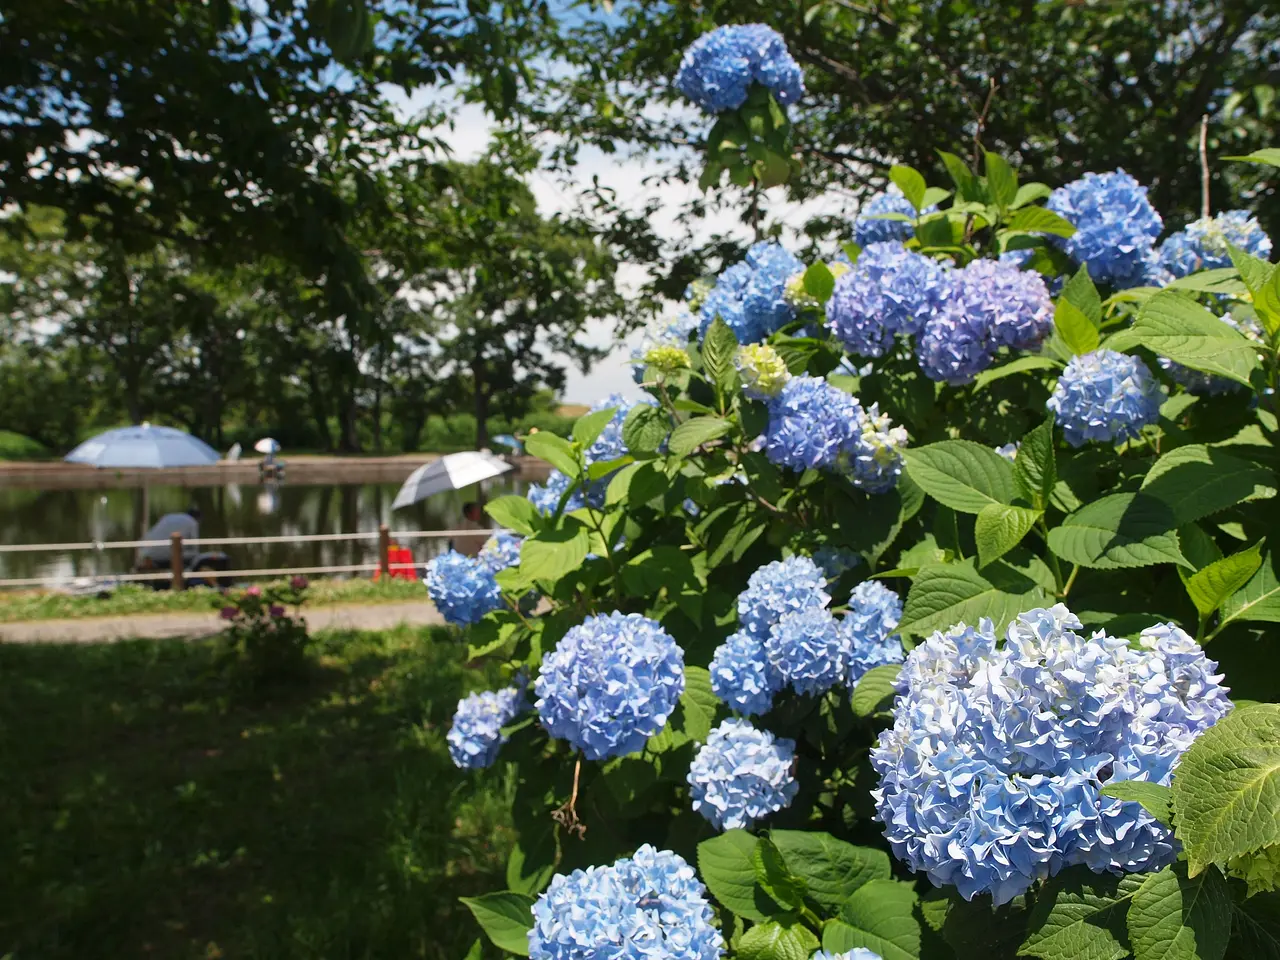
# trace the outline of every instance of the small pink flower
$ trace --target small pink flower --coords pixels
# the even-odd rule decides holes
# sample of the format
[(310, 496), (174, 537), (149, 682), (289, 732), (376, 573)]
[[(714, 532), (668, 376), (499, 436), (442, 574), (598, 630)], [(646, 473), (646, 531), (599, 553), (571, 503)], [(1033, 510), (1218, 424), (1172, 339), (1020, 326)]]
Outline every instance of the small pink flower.
[(261, 587), (254, 585), (246, 589), (245, 594), (250, 597), (260, 597), (262, 593)]
[(308, 579), (302, 575), (296, 575), (290, 579), (290, 585), (295, 591), (299, 591), (308, 587)]
[(283, 617), (285, 613), (285, 609), (282, 605), (276, 604), (272, 604), (269, 608), (269, 613), (272, 618), (278, 618)]
[(233, 620), (238, 612), (236, 606), (225, 606), (221, 609), (220, 614), (221, 618), (227, 620)]

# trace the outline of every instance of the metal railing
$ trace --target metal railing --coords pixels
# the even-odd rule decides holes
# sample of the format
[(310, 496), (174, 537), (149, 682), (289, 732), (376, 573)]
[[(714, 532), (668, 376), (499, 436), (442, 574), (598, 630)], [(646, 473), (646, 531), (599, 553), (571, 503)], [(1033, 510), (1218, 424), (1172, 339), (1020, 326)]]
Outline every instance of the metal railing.
[[(170, 552), (170, 569), (156, 572), (118, 574), (91, 574), (75, 579), (116, 583), (170, 581), (173, 589), (182, 589), (188, 573), (202, 580), (227, 578), (377, 572), (385, 577), (398, 570), (415, 569), (417, 564), (390, 561), (391, 542), (419, 539), (454, 539), (491, 536), (500, 531), (485, 529), (392, 531), (384, 523), (375, 531), (351, 533), (280, 536), (201, 538), (185, 540), (177, 532), (166, 540), (93, 541), (47, 544), (0, 545), (0, 554), (48, 552), (66, 553), (169, 546)], [(296, 567), (185, 571), (184, 550), (190, 547), (236, 546), (265, 544), (352, 541), (375, 539), (378, 543), (378, 563)], [(52, 577), (0, 579), (0, 588), (34, 587), (50, 584)]]

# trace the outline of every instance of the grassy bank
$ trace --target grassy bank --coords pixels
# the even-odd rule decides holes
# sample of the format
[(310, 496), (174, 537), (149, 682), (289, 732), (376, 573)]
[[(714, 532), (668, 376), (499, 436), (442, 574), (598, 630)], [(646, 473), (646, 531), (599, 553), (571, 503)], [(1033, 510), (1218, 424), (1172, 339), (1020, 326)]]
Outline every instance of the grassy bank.
[[(225, 602), (221, 591), (202, 587), (175, 592), (134, 585), (123, 585), (107, 596), (75, 596), (51, 592), (0, 592), (0, 622), (177, 612), (202, 612), (219, 609)], [(367, 579), (336, 580), (314, 580), (308, 591), (307, 607), (426, 600), (425, 590), (420, 582), (395, 579), (377, 582)]]
[(485, 678), (464, 669), (458, 636), (438, 629), (322, 636), (309, 679), (266, 700), (246, 700), (216, 667), (211, 645), (173, 642), (70, 646), (0, 646), (0, 671), (6, 691), (0, 703), (0, 957), (90, 960), (127, 957), (206, 958), (424, 957), (457, 960), (466, 953), (477, 931), (457, 897), (501, 887), (508, 844), (509, 790), (500, 771), (464, 777), (451, 766), (444, 739), (457, 698), (469, 687), (486, 685)]

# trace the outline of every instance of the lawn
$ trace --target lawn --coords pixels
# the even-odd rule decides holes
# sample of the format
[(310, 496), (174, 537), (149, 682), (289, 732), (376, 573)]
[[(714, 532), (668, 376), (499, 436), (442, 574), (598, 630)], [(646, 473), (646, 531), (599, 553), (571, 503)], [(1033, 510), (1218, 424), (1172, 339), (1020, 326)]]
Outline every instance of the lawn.
[[(73, 595), (44, 591), (0, 592), (0, 622), (155, 613), (205, 611), (221, 608), (225, 602), (221, 590), (200, 587), (176, 592), (126, 584), (114, 590), (109, 596)], [(370, 579), (314, 580), (307, 593), (307, 607), (388, 602), (426, 601), (424, 586), (417, 580), (388, 579), (376, 582)]]
[(500, 769), (464, 777), (450, 763), (444, 738), (458, 696), (488, 679), (463, 667), (463, 642), (448, 629), (403, 629), (388, 633), (322, 635), (307, 679), (266, 699), (248, 696), (218, 667), (212, 645), (175, 641), (66, 646), (0, 646), (0, 825), (0, 958), (30, 958), (442, 958), (462, 960), (478, 932), (457, 897), (503, 887), (512, 787)]

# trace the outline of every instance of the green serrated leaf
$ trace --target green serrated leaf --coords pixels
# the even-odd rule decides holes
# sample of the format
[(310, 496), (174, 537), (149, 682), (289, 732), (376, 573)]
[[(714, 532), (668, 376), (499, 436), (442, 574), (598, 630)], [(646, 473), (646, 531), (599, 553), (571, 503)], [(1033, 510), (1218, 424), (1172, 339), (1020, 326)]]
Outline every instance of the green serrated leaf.
[(1019, 955), (1051, 960), (1120, 960), (1128, 956), (1125, 916), (1134, 895), (1143, 882), (1141, 876), (1129, 875), (1121, 877), (1103, 874), (1098, 875), (1079, 867), (1065, 871), (1048, 881), (1037, 897), (1027, 925), (1028, 934), (1018, 951)]
[(1021, 612), (1044, 605), (1048, 597), (1045, 586), (1001, 559), (991, 564), (979, 573), (975, 568), (973, 559), (958, 563), (942, 564), (922, 568), (913, 580), (899, 627), (900, 632), (922, 637), (936, 630), (944, 630), (957, 623), (977, 624), (982, 617), (991, 617), (998, 632)]
[(615, 407), (609, 407), (583, 415), (575, 422), (572, 433), (573, 439), (585, 449), (590, 447), (603, 431), (605, 427), (613, 418), (617, 411)]
[(912, 167), (905, 165), (895, 165), (890, 168), (889, 175), (890, 179), (901, 191), (904, 197), (919, 211), (926, 207), (925, 198), (927, 185), (923, 176)]
[(1178, 524), (1173, 511), (1163, 501), (1140, 494), (1121, 493), (1110, 495), (1089, 503), (1067, 516), (1063, 524), (1049, 531), (1048, 546), (1055, 554), (1068, 562), (1095, 569), (1112, 569), (1147, 566), (1162, 563), (1189, 564), (1181, 552), (1176, 531)]
[(1016, 485), (1023, 496), (1037, 508), (1043, 510), (1049, 506), (1057, 481), (1056, 458), (1054, 444), (1054, 419), (1051, 413), (1044, 423), (1028, 432), (1023, 438), (1015, 456), (1013, 471)]
[(757, 884), (753, 858), (757, 838), (743, 829), (731, 829), (719, 836), (699, 843), (697, 849), (698, 872), (710, 892), (720, 904), (740, 917), (761, 922), (782, 910)]
[(979, 567), (984, 567), (1001, 557), (1020, 543), (1042, 514), (1039, 510), (993, 503), (986, 506), (977, 514), (974, 533), (978, 554)]
[(937, 501), (960, 512), (978, 513), (990, 503), (1009, 504), (1015, 495), (1012, 464), (988, 447), (967, 440), (946, 440), (907, 451), (907, 473), (916, 484)]
[(1236, 621), (1248, 621), (1280, 623), (1280, 577), (1277, 573), (1275, 566), (1280, 556), (1273, 551), (1264, 561), (1258, 570), (1242, 588), (1231, 596), (1223, 606), (1221, 626), (1226, 626)]
[(807, 890), (807, 884), (803, 879), (792, 873), (782, 853), (768, 837), (759, 837), (753, 856), (757, 882), (774, 900), (784, 907), (795, 909), (803, 907)]
[(1201, 444), (1192, 444), (1176, 448), (1161, 456), (1148, 472), (1141, 486), (1143, 494), (1167, 504), (1179, 527), (1249, 500), (1264, 499), (1275, 495), (1276, 476), (1266, 468), (1230, 454), (1221, 449)]
[(944, 164), (957, 187), (957, 195), (961, 200), (975, 202), (987, 202), (987, 191), (961, 158), (951, 153), (943, 151), (936, 151)]
[(485, 894), (478, 897), (464, 897), (459, 900), (466, 905), (491, 941), (502, 950), (521, 956), (529, 956), (528, 932), (533, 926), (532, 906), (535, 898), (526, 894), (510, 891)]
[(1260, 367), (1257, 348), (1236, 330), (1211, 313), (1186, 294), (1176, 290), (1162, 290), (1149, 298), (1143, 305), (1133, 326), (1117, 333), (1105, 342), (1108, 349), (1123, 351), (1142, 346), (1157, 354), (1199, 371), (1225, 377), (1248, 386), (1252, 373)]
[(1264, 893), (1249, 897), (1244, 902), (1233, 905), (1233, 936), (1230, 957), (1252, 960), (1280, 960), (1280, 893)]
[(1127, 924), (1135, 960), (1220, 960), (1225, 954), (1231, 932), (1232, 914), (1230, 893), (1221, 874), (1215, 868), (1194, 879), (1187, 878), (1180, 864), (1148, 875), (1133, 897), (1127, 919)]
[(1075, 234), (1075, 227), (1063, 217), (1043, 207), (1035, 206), (1028, 206), (1018, 209), (1007, 222), (1007, 230), (1028, 233), (1042, 233), (1067, 238)]
[(554, 581), (580, 566), (589, 552), (590, 542), (590, 531), (585, 525), (571, 518), (566, 517), (559, 528), (543, 530), (525, 539), (521, 547), (520, 573), (529, 580)]
[(710, 673), (706, 668), (697, 666), (685, 666), (685, 688), (681, 701), (684, 723), (683, 732), (696, 742), (704, 742), (710, 734), (721, 704), (713, 691)]
[(1059, 298), (1064, 299), (1076, 307), (1095, 327), (1100, 324), (1103, 318), (1103, 307), (1101, 298), (1088, 272), (1087, 265), (1082, 265), (1078, 272), (1066, 282)]
[(755, 925), (745, 932), (739, 942), (735, 955), (740, 960), (806, 960), (819, 945), (817, 937), (797, 919), (789, 919), (785, 922), (773, 920)]
[(880, 706), (896, 694), (895, 682), (901, 669), (900, 664), (893, 663), (880, 665), (867, 670), (857, 681), (851, 697), (851, 707), (855, 715), (864, 718), (872, 716)]
[(1223, 160), (1246, 162), (1280, 167), (1280, 148), (1263, 148), (1246, 155), (1235, 155), (1222, 157)]
[(826, 303), (832, 295), (835, 283), (835, 278), (825, 263), (818, 261), (807, 268), (803, 275), (804, 291), (820, 303)]
[(1212, 562), (1183, 579), (1184, 585), (1190, 598), (1201, 615), (1206, 617), (1220, 608), (1227, 599), (1244, 587), (1259, 569), (1262, 563), (1261, 549), (1264, 541), (1260, 541), (1248, 549)]
[(672, 432), (669, 442), (669, 451), (676, 456), (687, 456), (699, 446), (723, 436), (730, 431), (732, 424), (727, 420), (717, 417), (698, 417), (683, 422)]
[(974, 382), (974, 392), (979, 391), (992, 382), (1014, 374), (1029, 372), (1037, 370), (1062, 369), (1062, 364), (1048, 357), (1030, 356), (1024, 356), (998, 367), (989, 369), (978, 375)]
[(529, 436), (525, 442), (525, 449), (529, 455), (545, 461), (572, 479), (578, 477), (582, 469), (578, 457), (569, 441), (549, 432), (543, 431)]
[(860, 887), (872, 880), (886, 880), (891, 877), (889, 856), (881, 850), (853, 845), (823, 832), (788, 830), (772, 830), (768, 836), (783, 856), (789, 869), (806, 883), (808, 897), (833, 913)]
[(1053, 192), (1047, 184), (1036, 182), (1019, 185), (1014, 201), (1010, 206), (1015, 209), (1020, 208), (1041, 199), (1047, 199)]
[(709, 326), (701, 348), (703, 361), (708, 378), (722, 390), (729, 389), (730, 382), (735, 373), (735, 357), (738, 347), (738, 340), (732, 329), (717, 315)]
[(1182, 757), (1172, 782), (1177, 835), (1186, 850), (1191, 876), (1199, 876), (1212, 865), (1225, 865), (1230, 859), (1280, 844), (1280, 705), (1267, 703), (1236, 709), (1201, 734)]
[(921, 952), (921, 928), (915, 913), (916, 897), (910, 885), (884, 879), (876, 879), (865, 883), (844, 902), (836, 919), (825, 924), (823, 930), (822, 947), (830, 953), (846, 953), (858, 947), (869, 949), (885, 960), (918, 960)]
[(991, 202), (1002, 208), (1011, 205), (1018, 193), (1018, 178), (1011, 166), (1003, 157), (989, 151), (984, 151), (985, 175)]
[(501, 526), (521, 535), (527, 536), (534, 533), (540, 526), (540, 518), (537, 511), (526, 497), (510, 495), (501, 497), (487, 503), (485, 507), (486, 512)]
[(1054, 316), (1054, 324), (1058, 335), (1073, 355), (1079, 356), (1096, 351), (1100, 342), (1100, 334), (1098, 329), (1079, 308), (1064, 298), (1060, 298), (1056, 306)]
[(662, 444), (666, 440), (671, 428), (668, 414), (659, 408), (649, 404), (637, 404), (629, 413), (623, 425), (623, 439), (629, 451), (637, 457), (657, 452)]
[(1148, 813), (1167, 827), (1172, 824), (1172, 792), (1170, 788), (1160, 784), (1144, 781), (1112, 781), (1101, 789), (1102, 795), (1140, 804)]

